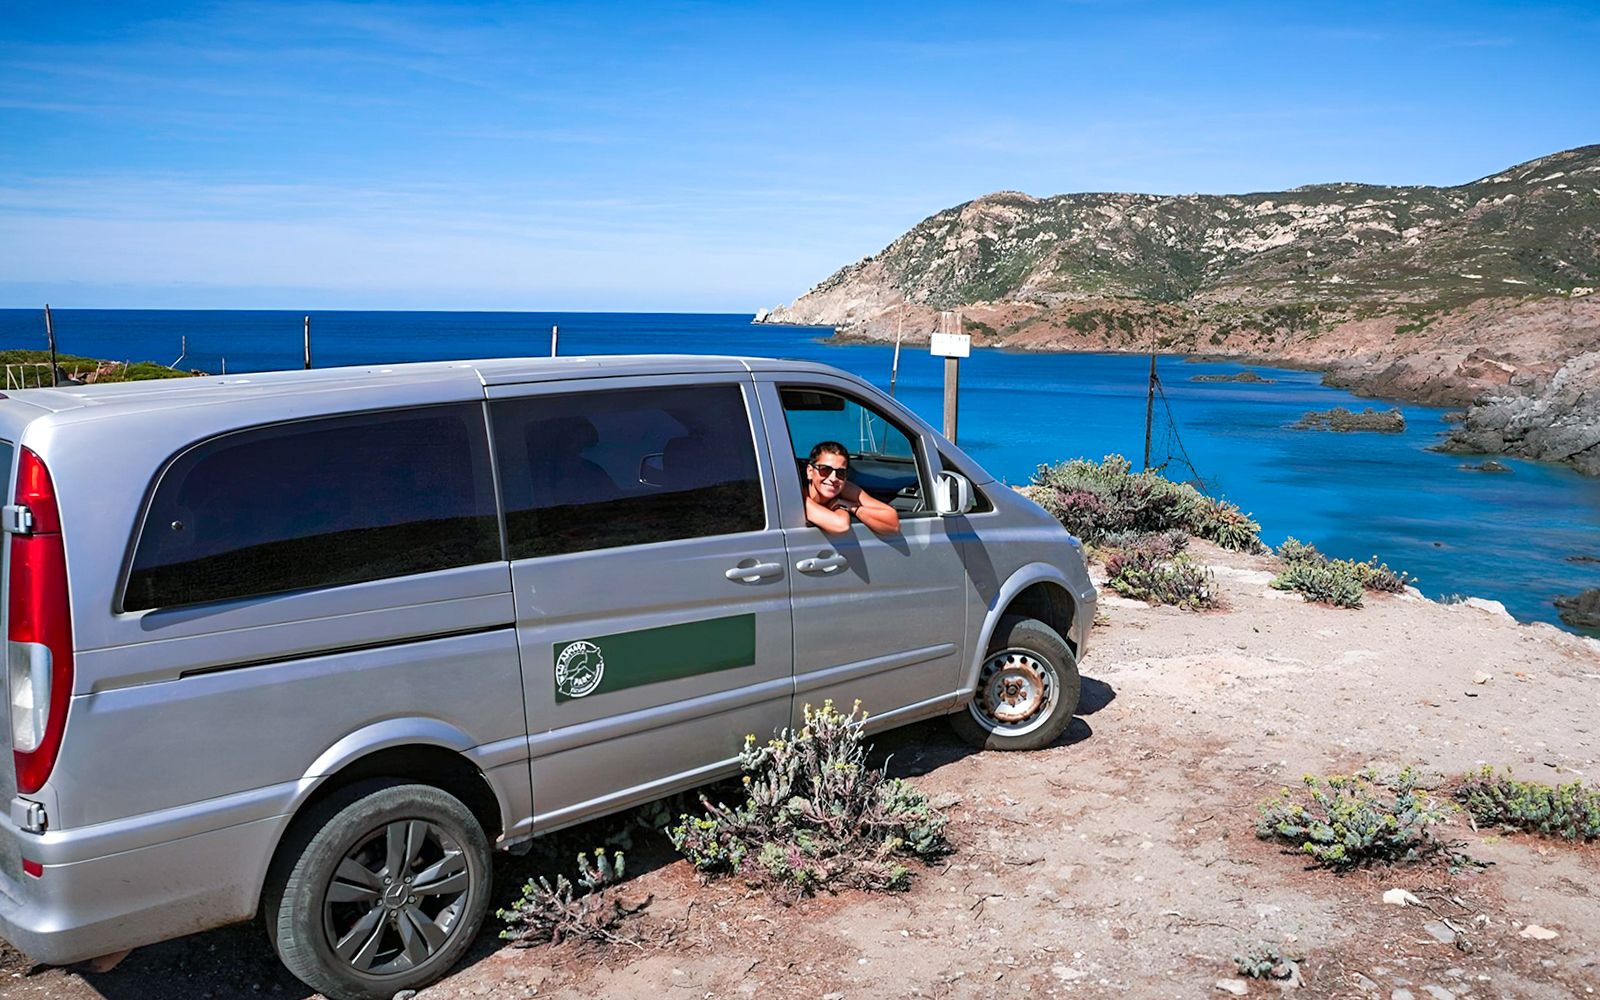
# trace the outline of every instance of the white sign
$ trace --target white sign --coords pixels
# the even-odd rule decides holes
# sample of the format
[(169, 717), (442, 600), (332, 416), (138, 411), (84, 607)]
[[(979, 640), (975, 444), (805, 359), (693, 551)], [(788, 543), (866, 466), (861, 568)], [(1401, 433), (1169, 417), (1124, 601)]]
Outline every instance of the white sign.
[(930, 340), (930, 352), (932, 356), (965, 358), (970, 356), (971, 336), (966, 334), (932, 333)]

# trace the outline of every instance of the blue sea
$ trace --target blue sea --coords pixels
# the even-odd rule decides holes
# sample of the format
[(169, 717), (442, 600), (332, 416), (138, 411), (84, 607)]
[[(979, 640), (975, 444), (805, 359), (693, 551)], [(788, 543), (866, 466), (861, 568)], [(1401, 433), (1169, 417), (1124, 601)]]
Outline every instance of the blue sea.
[[(1245, 366), (1164, 356), (1157, 361), (1166, 401), (1157, 403), (1156, 463), (1183, 452), (1208, 489), (1253, 513), (1270, 545), (1293, 535), (1339, 557), (1377, 557), (1413, 574), (1429, 596), (1466, 595), (1499, 599), (1520, 619), (1560, 623), (1552, 599), (1600, 584), (1600, 563), (1572, 561), (1572, 556), (1600, 557), (1600, 482), (1564, 468), (1506, 458), (1511, 474), (1490, 474), (1461, 468), (1473, 459), (1427, 451), (1445, 428), (1441, 409), (1402, 404), (1408, 426), (1403, 434), (1341, 434), (1289, 428), (1306, 410), (1389, 405), (1321, 385), (1318, 373), (1252, 367), (1270, 383), (1195, 382), (1196, 374), (1235, 374)], [(551, 326), (558, 326), (563, 355), (675, 352), (786, 357), (826, 362), (888, 388), (893, 347), (828, 343), (825, 328), (751, 325), (749, 315), (341, 311), (311, 314), (315, 366), (549, 354)], [(962, 363), (959, 443), (995, 476), (1024, 484), (1040, 463), (1119, 453), (1138, 463), (1142, 458), (1147, 357), (1110, 354), (1043, 354), (980, 349)], [(300, 367), (303, 313), (271, 311), (56, 310), (53, 316), (61, 352), (108, 359), (171, 362), (214, 373)], [(942, 361), (910, 346), (902, 354), (896, 395), (937, 427), (941, 422)], [(43, 348), (45, 337), (41, 310), (0, 310), (0, 348)], [(1190, 467), (1175, 459), (1165, 470), (1175, 479), (1191, 478)]]

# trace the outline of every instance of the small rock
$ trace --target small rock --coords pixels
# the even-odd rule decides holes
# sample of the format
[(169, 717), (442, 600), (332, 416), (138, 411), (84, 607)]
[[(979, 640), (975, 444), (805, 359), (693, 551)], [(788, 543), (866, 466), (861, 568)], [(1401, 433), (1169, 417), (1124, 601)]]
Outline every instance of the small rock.
[(1382, 897), (1385, 904), (1400, 906), (1412, 906), (1421, 905), (1420, 899), (1408, 891), (1401, 888), (1394, 888), (1385, 892)]
[(1436, 1000), (1456, 1000), (1455, 994), (1450, 990), (1434, 985), (1424, 985), (1423, 990)]
[(1558, 932), (1548, 929), (1536, 924), (1530, 924), (1518, 933), (1520, 937), (1536, 940), (1550, 940), (1558, 937)]
[(1391, 994), (1391, 1000), (1415, 1000), (1414, 995), (1409, 990), (1403, 989), (1394, 989)]
[(844, 1000), (845, 994), (841, 992), (832, 992), (823, 995), (821, 1000)]
[(1437, 941), (1444, 944), (1453, 944), (1457, 938), (1455, 932), (1441, 922), (1431, 921), (1424, 924), (1424, 930)]
[(1365, 992), (1375, 992), (1380, 989), (1379, 985), (1373, 980), (1366, 976), (1360, 973), (1355, 973), (1353, 977), (1356, 985), (1360, 989)]
[(1470, 597), (1462, 602), (1463, 606), (1475, 609), (1502, 618), (1514, 620), (1507, 610), (1502, 602), (1476, 597)]
[(962, 797), (958, 794), (954, 792), (945, 792), (933, 798), (930, 804), (933, 808), (943, 810), (950, 809), (958, 805), (962, 802)]
[(1477, 685), (1483, 685), (1492, 679), (1492, 675), (1481, 671), (1474, 674), (1473, 679), (1473, 683)]
[(398, 992), (393, 995), (392, 1000), (410, 1000), (417, 995), (417, 990), (407, 989)]
[(1082, 978), (1087, 974), (1081, 970), (1072, 968), (1063, 964), (1058, 964), (1052, 967), (1052, 973), (1058, 978), (1064, 981), (1074, 981)]
[(1227, 993), (1238, 996), (1244, 996), (1248, 994), (1248, 986), (1242, 979), (1224, 979), (1216, 982), (1215, 989)]

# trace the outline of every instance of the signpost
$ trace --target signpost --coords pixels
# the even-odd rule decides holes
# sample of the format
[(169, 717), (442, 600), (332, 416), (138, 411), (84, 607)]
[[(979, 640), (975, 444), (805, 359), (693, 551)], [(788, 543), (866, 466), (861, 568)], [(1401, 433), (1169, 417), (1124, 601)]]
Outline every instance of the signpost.
[[(970, 356), (970, 335), (961, 332), (961, 318), (958, 312), (953, 317), (956, 333), (936, 332), (930, 336), (930, 352), (933, 356), (944, 357), (944, 386), (943, 435), (952, 442), (956, 441), (957, 431), (959, 376), (959, 359)], [(944, 320), (946, 314), (940, 314), (941, 326), (945, 325)]]

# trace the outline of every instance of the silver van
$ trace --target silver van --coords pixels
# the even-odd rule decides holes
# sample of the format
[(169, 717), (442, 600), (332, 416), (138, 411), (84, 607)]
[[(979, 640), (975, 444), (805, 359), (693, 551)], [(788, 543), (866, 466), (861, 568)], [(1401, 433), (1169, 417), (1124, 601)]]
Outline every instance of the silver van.
[[(862, 702), (877, 729), (943, 714), (979, 746), (1027, 750), (1051, 743), (1071, 721), (1096, 597), (1078, 543), (1041, 509), (996, 481), (909, 411), (856, 377), (817, 364), (759, 359), (663, 356), (431, 363), (18, 391), (0, 399), (0, 469), (5, 470), (3, 614), (11, 765), (0, 774), (0, 935), (39, 961), (64, 964), (260, 916), (284, 964), (308, 985), (334, 998), (383, 998), (439, 977), (468, 949), (490, 898), (491, 850), (734, 773), (742, 738), (793, 724), (806, 704)], [(804, 520), (802, 461), (822, 439), (846, 443), (851, 481), (899, 511), (899, 531), (826, 534)]]

